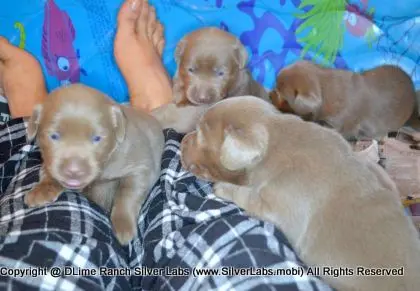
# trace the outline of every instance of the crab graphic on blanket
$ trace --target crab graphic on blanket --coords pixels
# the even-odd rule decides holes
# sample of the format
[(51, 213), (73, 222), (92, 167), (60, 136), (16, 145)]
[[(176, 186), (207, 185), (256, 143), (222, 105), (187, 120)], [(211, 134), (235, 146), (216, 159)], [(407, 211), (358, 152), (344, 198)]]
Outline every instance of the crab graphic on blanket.
[(86, 72), (80, 67), (79, 60), (80, 56), (79, 51), (75, 49), (73, 45), (76, 35), (72, 21), (67, 13), (58, 7), (54, 0), (46, 0), (44, 8), (44, 18), (42, 38), (42, 54), (48, 74), (57, 78), (61, 85), (67, 85), (80, 82), (80, 73), (86, 75)]

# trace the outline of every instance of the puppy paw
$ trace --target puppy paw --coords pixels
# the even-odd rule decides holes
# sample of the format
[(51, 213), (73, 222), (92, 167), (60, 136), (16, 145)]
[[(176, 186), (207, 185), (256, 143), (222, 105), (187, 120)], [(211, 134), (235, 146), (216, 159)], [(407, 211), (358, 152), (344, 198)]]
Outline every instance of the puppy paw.
[(225, 183), (215, 183), (213, 186), (213, 191), (215, 195), (223, 199), (230, 201), (232, 200), (232, 187), (229, 185)]
[(111, 221), (113, 225), (114, 231), (117, 238), (121, 245), (128, 245), (131, 240), (137, 235), (137, 226), (135, 217), (129, 214), (113, 210), (111, 216)]
[(27, 206), (32, 207), (43, 206), (49, 203), (56, 201), (58, 197), (64, 189), (55, 185), (51, 184), (45, 184), (41, 183), (37, 185), (34, 188), (26, 194), (24, 198), (24, 201)]

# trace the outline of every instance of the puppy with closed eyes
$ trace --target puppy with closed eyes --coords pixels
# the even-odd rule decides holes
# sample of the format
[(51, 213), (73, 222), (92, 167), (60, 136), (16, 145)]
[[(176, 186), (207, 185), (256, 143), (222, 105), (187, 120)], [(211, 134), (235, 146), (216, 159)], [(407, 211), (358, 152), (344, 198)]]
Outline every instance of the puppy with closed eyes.
[(50, 93), (43, 104), (36, 106), (28, 124), (28, 138), (37, 139), (43, 160), (39, 183), (25, 196), (25, 203), (30, 207), (41, 206), (55, 201), (64, 189), (78, 190), (111, 214), (111, 220), (116, 236), (121, 244), (128, 244), (137, 233), (137, 221), (143, 200), (159, 176), (161, 157), (163, 151), (164, 139), (162, 129), (157, 121), (147, 114), (128, 107), (117, 104), (110, 98), (97, 90), (78, 84), (60, 88)]
[[(418, 272), (420, 268), (420, 241), (413, 223), (404, 213), (395, 185), (382, 168), (374, 163), (366, 161), (354, 153), (348, 142), (336, 131), (311, 122), (306, 122), (296, 115), (280, 113), (273, 105), (251, 96), (245, 96), (223, 100), (214, 105), (206, 112), (198, 123), (197, 130), (184, 136), (181, 147), (181, 155), (183, 167), (199, 177), (216, 183), (214, 190), (217, 196), (232, 201), (250, 214), (273, 223), (283, 231), (303, 261), (311, 267), (349, 268), (354, 272), (352, 276), (332, 276), (321, 272), (321, 277), (337, 290), (380, 291), (418, 290), (420, 283)], [(387, 268), (392, 271), (403, 267), (404, 276), (380, 274), (376, 276), (366, 276), (366, 270), (380, 272)]]
[(415, 109), (416, 97), (414, 85), (410, 77), (399, 66), (385, 65), (360, 73), (356, 73), (349, 71), (322, 67), (309, 61), (299, 61), (281, 70), (278, 76), (275, 89), (269, 94), (274, 105), (282, 111), (296, 114), (307, 120), (325, 123), (339, 131), (346, 139), (382, 139), (390, 132), (396, 131), (407, 122)]

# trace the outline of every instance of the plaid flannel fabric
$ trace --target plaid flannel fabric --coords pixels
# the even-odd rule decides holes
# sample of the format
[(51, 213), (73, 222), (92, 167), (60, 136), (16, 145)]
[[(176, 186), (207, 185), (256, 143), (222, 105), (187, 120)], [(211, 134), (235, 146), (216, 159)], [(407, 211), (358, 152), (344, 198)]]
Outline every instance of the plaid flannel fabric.
[[(166, 143), (162, 161), (161, 175), (142, 207), (138, 225), (138, 236), (128, 247), (121, 247), (114, 236), (108, 215), (100, 208), (78, 193), (70, 191), (63, 192), (56, 202), (44, 207), (29, 209), (24, 205), (23, 196), (38, 182), (41, 157), (37, 144), (27, 142), (25, 122), (21, 119), (10, 120), (0, 131), (0, 288), (10, 290), (214, 290), (332, 290), (317, 277), (296, 274), (270, 275), (236, 275), (231, 271), (240, 268), (255, 268), (254, 272), (261, 271), (260, 267), (273, 270), (288, 271), (305, 267), (292, 250), (284, 235), (270, 224), (249, 217), (233, 204), (214, 197), (210, 184), (201, 181), (182, 169), (179, 157), (179, 147), (182, 136), (172, 130), (165, 131)], [(191, 271), (210, 269), (220, 273), (200, 275)], [(87, 270), (98, 270), (97, 274), (89, 273), (76, 276)], [(146, 270), (160, 270), (152, 276)]]
[(10, 120), (10, 116), (9, 107), (7, 101), (7, 100), (2, 94), (2, 90), (0, 87), (0, 125), (2, 125), (8, 121)]

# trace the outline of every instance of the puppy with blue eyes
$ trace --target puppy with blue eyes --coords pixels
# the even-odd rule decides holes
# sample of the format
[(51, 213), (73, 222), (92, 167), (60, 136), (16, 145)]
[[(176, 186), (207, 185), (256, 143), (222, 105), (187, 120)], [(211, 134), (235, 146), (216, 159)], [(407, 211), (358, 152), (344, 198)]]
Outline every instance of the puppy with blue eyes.
[(246, 95), (254, 95), (271, 103), (268, 93), (252, 76), (246, 66), (248, 61), (248, 52), (237, 37), (223, 30), (213, 27), (208, 27), (193, 31), (182, 38), (177, 45), (175, 52), (175, 60), (177, 64), (177, 70), (173, 79), (173, 102), (156, 109), (152, 113), (159, 121), (163, 128), (171, 128), (180, 133), (187, 133), (193, 131), (199, 118), (213, 104), (225, 98)]
[(198, 105), (215, 103), (225, 98), (230, 97), (246, 95), (251, 95), (260, 97), (269, 101), (267, 91), (257, 82), (253, 78), (246, 66), (248, 61), (248, 54), (246, 49), (237, 37), (223, 30), (213, 27), (208, 27), (193, 31), (185, 36), (178, 44), (175, 51), (175, 58), (177, 65), (177, 70), (173, 79), (174, 99), (174, 103), (178, 105)]
[(37, 139), (43, 160), (39, 183), (25, 195), (25, 203), (30, 207), (42, 206), (55, 201), (65, 189), (78, 190), (111, 214), (111, 219), (116, 236), (122, 245), (128, 244), (137, 233), (137, 220), (143, 200), (159, 176), (161, 159), (164, 143), (163, 131), (157, 120), (147, 114), (128, 107), (116, 104), (111, 98), (92, 88), (79, 84), (59, 88), (51, 93), (41, 105), (37, 105), (28, 123), (28, 139)]

